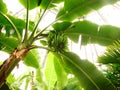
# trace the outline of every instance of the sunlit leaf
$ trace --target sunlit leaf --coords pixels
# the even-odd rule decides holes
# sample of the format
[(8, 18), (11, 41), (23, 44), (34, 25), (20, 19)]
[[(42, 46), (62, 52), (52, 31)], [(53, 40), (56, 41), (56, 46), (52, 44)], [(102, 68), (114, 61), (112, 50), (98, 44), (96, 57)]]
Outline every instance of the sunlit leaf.
[(66, 86), (67, 82), (67, 74), (64, 69), (64, 67), (61, 60), (60, 56), (56, 53), (54, 53), (55, 57), (54, 55), (54, 64), (55, 70), (57, 77), (57, 86), (58, 90), (61, 90)]
[(7, 81), (9, 84), (13, 84), (11, 83), (15, 82), (15, 78), (14, 75), (10, 74), (7, 79)]
[(6, 4), (2, 1), (4, 0), (0, 0), (0, 11), (4, 13), (7, 13), (7, 7)]
[(28, 66), (34, 67), (35, 68), (39, 68), (39, 64), (40, 58), (39, 54), (37, 50), (33, 50), (29, 51), (24, 59), (24, 63)]
[[(84, 20), (86, 21), (81, 21), (75, 22), (71, 28), (65, 32), (66, 35), (71, 38), (75, 39), (74, 37), (71, 37), (71, 35), (73, 36), (77, 36), (82, 35), (82, 43), (83, 45), (89, 43), (87, 42), (92, 43), (97, 43), (101, 45), (106, 45), (104, 46), (112, 44), (115, 40), (120, 39), (120, 28), (114, 26), (106, 25), (100, 26), (96, 24), (89, 21)], [(76, 38), (76, 41), (79, 39), (80, 38)]]
[(64, 59), (62, 60), (65, 60), (68, 68), (70, 68), (72, 73), (77, 77), (79, 81), (81, 86), (86, 90), (116, 90), (116, 89), (110, 81), (105, 78), (103, 74), (99, 71), (98, 70), (93, 64), (86, 60), (82, 60), (75, 54), (71, 52), (64, 52), (60, 55), (62, 55)]
[(51, 53), (50, 52), (47, 56), (46, 62), (46, 66), (44, 71), (46, 80), (46, 83), (48, 87), (48, 90), (52, 90), (53, 89), (55, 84), (57, 80), (57, 77), (55, 72), (54, 61), (54, 55)]
[(117, 2), (119, 0), (65, 0), (64, 7), (65, 8), (61, 9), (57, 16), (58, 17), (62, 17), (59, 19), (65, 20), (69, 20), (70, 21), (75, 19), (76, 18), (81, 17), (89, 13), (94, 10), (97, 10), (107, 4), (109, 4)]
[(36, 79), (40, 84), (42, 81), (42, 75), (41, 68), (37, 68), (39, 69), (36, 69)]

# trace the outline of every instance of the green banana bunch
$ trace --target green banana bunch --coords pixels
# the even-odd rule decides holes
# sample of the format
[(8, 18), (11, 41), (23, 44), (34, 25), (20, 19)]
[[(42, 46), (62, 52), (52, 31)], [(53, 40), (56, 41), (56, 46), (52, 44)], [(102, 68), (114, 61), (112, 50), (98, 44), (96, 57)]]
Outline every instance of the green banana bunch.
[(65, 37), (65, 36), (62, 32), (50, 31), (48, 37), (48, 41), (47, 39), (48, 43), (48, 47), (57, 52), (59, 52), (63, 51), (67, 49), (67, 37)]

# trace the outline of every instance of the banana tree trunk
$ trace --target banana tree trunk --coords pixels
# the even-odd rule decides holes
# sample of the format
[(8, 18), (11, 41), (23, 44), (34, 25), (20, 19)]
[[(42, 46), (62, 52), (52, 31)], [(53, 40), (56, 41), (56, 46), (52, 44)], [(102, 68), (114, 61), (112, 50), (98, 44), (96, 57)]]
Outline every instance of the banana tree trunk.
[(25, 58), (25, 56), (30, 49), (29, 47), (19, 50), (17, 49), (15, 49), (8, 59), (6, 59), (2, 65), (0, 67), (0, 87), (5, 83), (8, 76), (14, 68), (19, 62), (24, 56)]

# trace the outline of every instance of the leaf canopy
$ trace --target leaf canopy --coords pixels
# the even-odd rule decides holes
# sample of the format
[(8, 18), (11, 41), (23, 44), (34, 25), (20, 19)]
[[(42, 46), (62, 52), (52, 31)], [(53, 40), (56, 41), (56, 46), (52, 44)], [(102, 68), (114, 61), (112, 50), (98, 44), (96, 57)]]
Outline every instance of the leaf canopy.
[(73, 0), (75, 1), (71, 0), (65, 0), (64, 6), (59, 12), (57, 16), (57, 18), (60, 18), (62, 20), (66, 20), (71, 21), (75, 19), (83, 16), (89, 13), (94, 10), (97, 10), (107, 4), (112, 4), (118, 1), (119, 0)]
[(60, 54), (63, 56), (63, 60), (65, 61), (67, 66), (65, 67), (70, 68), (71, 72), (77, 77), (80, 82), (80, 84), (84, 89), (89, 90), (116, 90), (116, 89), (109, 80), (106, 79), (103, 74), (99, 71), (98, 70), (93, 64), (86, 60), (82, 60), (75, 54), (71, 52), (64, 52)]

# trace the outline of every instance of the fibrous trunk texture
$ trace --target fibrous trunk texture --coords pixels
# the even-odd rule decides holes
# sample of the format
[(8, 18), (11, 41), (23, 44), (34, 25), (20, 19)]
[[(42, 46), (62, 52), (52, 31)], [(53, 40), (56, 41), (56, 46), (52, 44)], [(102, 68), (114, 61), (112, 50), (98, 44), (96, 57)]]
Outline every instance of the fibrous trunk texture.
[(15, 49), (11, 55), (10, 55), (8, 59), (6, 59), (0, 67), (0, 87), (5, 83), (8, 76), (14, 68), (19, 62), (27, 53), (30, 49), (29, 48), (25, 48), (20, 50), (16, 49)]

